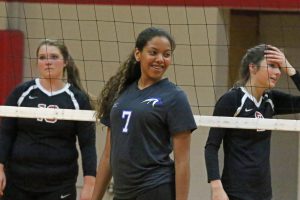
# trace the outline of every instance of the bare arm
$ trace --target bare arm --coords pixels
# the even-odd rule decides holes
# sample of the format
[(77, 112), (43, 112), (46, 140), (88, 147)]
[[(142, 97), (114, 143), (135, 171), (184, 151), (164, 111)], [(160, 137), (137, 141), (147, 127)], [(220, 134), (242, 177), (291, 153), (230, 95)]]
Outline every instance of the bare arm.
[(0, 197), (3, 196), (4, 192), (3, 194), (6, 184), (6, 178), (4, 170), (4, 166), (1, 162), (0, 164)]
[(84, 176), (84, 184), (81, 192), (80, 199), (81, 200), (89, 200), (91, 199), (94, 188), (95, 182), (95, 177), (93, 176)]
[(96, 178), (96, 181), (92, 197), (92, 200), (100, 200), (102, 199), (104, 195), (112, 175), (110, 164), (110, 152), (111, 148), (110, 141), (110, 130), (108, 127), (107, 131), (106, 142), (104, 150), (99, 164), (98, 167)]
[(190, 148), (191, 134), (188, 130), (187, 132), (183, 132), (175, 134), (173, 137), (174, 156), (175, 164), (175, 180), (176, 196), (176, 200), (187, 200), (188, 198), (190, 179)]

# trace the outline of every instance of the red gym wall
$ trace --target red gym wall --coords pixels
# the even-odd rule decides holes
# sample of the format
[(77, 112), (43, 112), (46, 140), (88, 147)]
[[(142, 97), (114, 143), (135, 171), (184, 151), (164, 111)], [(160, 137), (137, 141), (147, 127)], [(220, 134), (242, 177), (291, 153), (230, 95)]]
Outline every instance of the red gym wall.
[(11, 91), (17, 84), (21, 83), (23, 75), (23, 63), (24, 39), (22, 31), (4, 30), (0, 30), (0, 87), (0, 106), (4, 103), (6, 98)]
[[(77, 4), (99, 4), (106, 5), (104, 4), (110, 5), (114, 4), (115, 5), (153, 5), (162, 6), (166, 5), (171, 6), (206, 6), (219, 7), (242, 8), (258, 8), (281, 9), (295, 9), (299, 10), (300, 5), (298, 0), (163, 0), (165, 1), (157, 0), (19, 0), (16, 2), (47, 3), (54, 3)], [(0, 0), (0, 1), (13, 2), (13, 0)]]
[[(162, 6), (166, 5), (171, 6), (201, 6), (199, 7), (208, 6), (220, 7), (241, 8), (250, 8), (280, 9), (299, 10), (300, 7), (299, 0), (263, 0), (265, 1), (257, 0), (184, 0), (163, 0), (165, 1), (157, 0), (75, 0), (77, 1), (71, 0), (18, 0), (17, 2), (45, 3), (86, 4), (129, 5), (153, 5)], [(22, 81), (23, 67), (23, 56), (24, 38), (22, 32), (18, 31), (4, 30), (0, 31), (0, 65), (1, 69), (0, 76), (0, 105), (3, 104), (7, 96), (16, 85)], [(15, 0), (0, 0), (0, 2), (12, 2)]]

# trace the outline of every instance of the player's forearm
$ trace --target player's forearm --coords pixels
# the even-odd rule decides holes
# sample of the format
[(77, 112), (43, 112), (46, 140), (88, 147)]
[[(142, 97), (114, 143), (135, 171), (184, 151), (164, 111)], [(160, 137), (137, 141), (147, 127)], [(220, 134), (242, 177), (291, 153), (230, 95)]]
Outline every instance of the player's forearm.
[(101, 200), (105, 194), (107, 188), (112, 176), (110, 167), (109, 160), (108, 158), (102, 158), (99, 164), (96, 179), (96, 181), (93, 194), (92, 200)]
[(86, 185), (94, 187), (96, 178), (93, 176), (84, 176), (84, 185)]
[(220, 188), (223, 188), (221, 180), (217, 179), (219, 180), (214, 180), (210, 181), (210, 185), (212, 190)]
[(215, 179), (217, 180), (213, 180), (210, 182), (212, 194), (212, 200), (218, 199), (219, 200), (229, 200), (229, 199), (224, 189), (223, 190), (223, 186), (222, 183), (220, 179)]
[(285, 62), (287, 62), (286, 73), (290, 76), (292, 76), (296, 74), (296, 71), (294, 67), (287, 61)]
[(188, 198), (189, 189), (190, 179), (190, 167), (188, 162), (184, 162), (180, 163), (176, 163), (175, 166), (175, 172), (176, 196), (176, 200), (187, 200)]

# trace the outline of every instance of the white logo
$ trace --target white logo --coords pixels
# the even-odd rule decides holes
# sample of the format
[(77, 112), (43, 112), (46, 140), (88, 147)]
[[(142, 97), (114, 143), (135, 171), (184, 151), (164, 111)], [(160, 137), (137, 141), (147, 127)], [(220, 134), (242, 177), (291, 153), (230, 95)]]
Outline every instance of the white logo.
[[(260, 112), (256, 111), (255, 114), (255, 118), (263, 119), (264, 117)], [(263, 132), (266, 130), (264, 129), (257, 129), (257, 132)]]
[(148, 104), (152, 102), (152, 107), (154, 107), (157, 102), (158, 104), (159, 100), (160, 99), (154, 98), (150, 98), (148, 99), (147, 99), (141, 102), (141, 103), (145, 103), (146, 102)]
[(39, 97), (36, 96), (29, 96), (29, 99), (32, 99), (30, 100), (35, 99)]
[(254, 109), (249, 109), (245, 108), (245, 111), (248, 112), (252, 111)]
[(119, 103), (117, 102), (118, 103), (114, 103), (112, 107), (114, 108), (118, 107)]
[(71, 195), (72, 194), (68, 194), (64, 195), (61, 195), (60, 198), (63, 199)]
[(264, 117), (260, 112), (256, 111), (255, 114), (255, 118), (258, 118), (263, 119)]

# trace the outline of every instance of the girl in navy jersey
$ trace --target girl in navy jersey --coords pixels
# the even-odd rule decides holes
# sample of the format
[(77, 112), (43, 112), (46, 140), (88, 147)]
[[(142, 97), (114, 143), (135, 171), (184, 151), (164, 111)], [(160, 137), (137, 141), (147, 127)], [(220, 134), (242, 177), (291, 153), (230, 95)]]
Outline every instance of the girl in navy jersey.
[[(170, 35), (162, 29), (152, 27), (146, 29), (139, 34), (135, 45), (135, 49), (128, 59), (119, 70), (108, 82), (104, 88), (100, 97), (98, 116), (103, 124), (108, 127), (105, 148), (98, 169), (93, 197), (93, 200), (102, 199), (110, 179), (114, 177), (114, 199), (129, 200), (133, 199), (144, 200), (172, 200), (179, 199), (188, 200), (190, 166), (189, 161), (190, 142), (191, 132), (197, 128), (185, 93), (163, 76), (171, 63), (172, 53), (175, 47), (174, 41)], [(174, 149), (175, 164), (169, 156)]]
[[(94, 122), (87, 122), (67, 121), (52, 119), (47, 119), (3, 118), (1, 123), (0, 142), (0, 195), (6, 200), (56, 200), (60, 199), (69, 200), (76, 200), (76, 183), (78, 172), (76, 140), (79, 142), (82, 159), (84, 178), (84, 183), (80, 198), (82, 200), (91, 199), (93, 189), (95, 181), (96, 169), (95, 126)], [(55, 40), (46, 40), (41, 42), (37, 49), (37, 65), (39, 73), (39, 78), (24, 83), (18, 86), (7, 99), (6, 105), (28, 107), (54, 108), (71, 109), (82, 109), (87, 110), (91, 109), (91, 104), (88, 96), (81, 85), (77, 68), (66, 47), (63, 43)], [(66, 73), (67, 81), (63, 81)]]
[[(212, 200), (272, 200), (272, 195), (270, 169), (270, 143), (271, 131), (267, 130), (247, 130), (239, 129), (211, 128), (209, 134), (205, 148), (205, 155), (207, 172), (212, 192)], [(220, 98), (216, 104), (214, 112), (214, 116), (228, 116), (258, 118), (271, 118), (275, 115), (296, 113), (300, 113), (300, 96), (295, 96), (271, 89), (275, 86), (283, 71), (293, 80), (299, 91), (300, 87), (300, 75), (286, 59), (284, 54), (276, 47), (269, 45), (262, 44), (249, 49), (241, 61), (241, 80), (229, 91)], [(221, 178), (219, 173), (218, 151), (222, 141), (224, 150), (224, 166)]]

